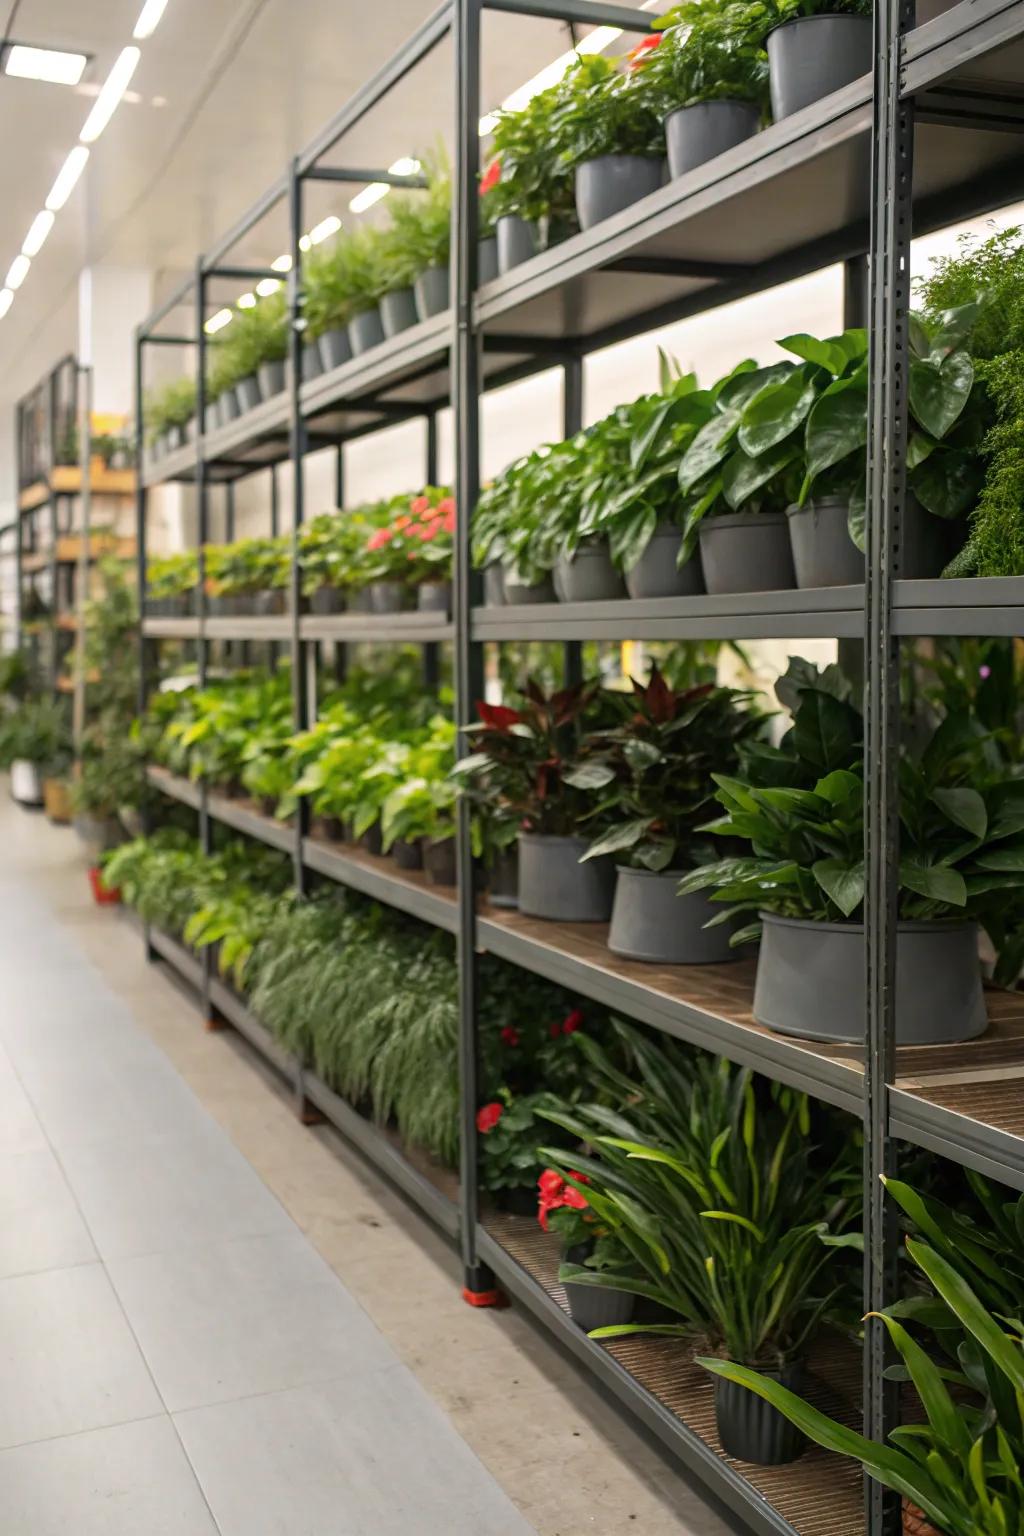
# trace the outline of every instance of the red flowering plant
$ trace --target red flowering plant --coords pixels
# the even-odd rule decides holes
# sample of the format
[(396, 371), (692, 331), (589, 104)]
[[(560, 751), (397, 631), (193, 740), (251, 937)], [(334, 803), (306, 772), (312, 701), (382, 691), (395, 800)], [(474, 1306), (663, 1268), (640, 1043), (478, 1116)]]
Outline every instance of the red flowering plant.
[(565, 1101), (547, 1091), (515, 1095), (508, 1087), (501, 1087), (493, 1099), (481, 1106), (477, 1113), (476, 1124), (479, 1135), (479, 1180), (482, 1188), (507, 1201), (509, 1194), (527, 1195), (535, 1188), (542, 1165), (538, 1152), (540, 1138), (549, 1139), (551, 1122), (543, 1117), (544, 1111), (558, 1111), (565, 1108)]
[(630, 1257), (624, 1245), (601, 1221), (592, 1208), (587, 1197), (588, 1176), (570, 1168), (564, 1174), (547, 1167), (538, 1178), (538, 1220), (543, 1230), (556, 1232), (561, 1237), (564, 1256), (571, 1263), (584, 1265), (591, 1269), (620, 1271), (629, 1265)]
[(446, 488), (428, 487), (415, 497), (402, 496), (391, 502), (391, 517), (369, 535), (360, 561), (363, 581), (398, 580), (412, 585), (450, 580), (456, 511), (454, 499)]

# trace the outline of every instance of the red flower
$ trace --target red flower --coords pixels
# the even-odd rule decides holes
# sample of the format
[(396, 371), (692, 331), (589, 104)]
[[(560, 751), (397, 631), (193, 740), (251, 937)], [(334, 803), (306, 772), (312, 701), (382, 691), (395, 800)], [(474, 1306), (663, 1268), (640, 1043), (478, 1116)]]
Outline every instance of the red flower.
[(393, 536), (392, 530), (388, 528), (381, 528), (374, 533), (369, 539), (367, 547), (370, 551), (375, 551), (390, 542)]
[(446, 533), (453, 534), (455, 531), (455, 514), (454, 509), (445, 514), (442, 523), (443, 528)]
[(561, 1194), (565, 1184), (563, 1177), (555, 1169), (545, 1169), (539, 1177), (537, 1182), (542, 1195), (545, 1199), (550, 1199)]
[(422, 515), (425, 511), (430, 509), (430, 505), (429, 498), (425, 495), (420, 495), (412, 500), (410, 507), (410, 511), (416, 515)]
[(501, 172), (500, 157), (495, 157), (487, 168), (480, 180), (479, 189), (480, 195), (484, 195), (495, 187), (500, 180)]
[(562, 1033), (566, 1035), (573, 1033), (578, 1030), (584, 1021), (584, 1016), (581, 1010), (577, 1008), (571, 1011), (564, 1021), (561, 1027)]
[(630, 73), (635, 72), (643, 67), (649, 54), (659, 46), (664, 33), (658, 32), (642, 39), (626, 56), (629, 61), (628, 68)]
[(504, 1112), (504, 1106), (499, 1102), (493, 1102), (484, 1106), (477, 1112), (476, 1121), (477, 1130), (482, 1134), (487, 1134), (497, 1125)]
[(581, 1210), (588, 1208), (588, 1202), (581, 1192), (569, 1185), (565, 1191), (563, 1201), (564, 1204), (574, 1209)]
[(500, 1038), (503, 1043), (511, 1047), (515, 1047), (519, 1045), (520, 1041), (520, 1036), (514, 1027), (510, 1026), (504, 1026), (500, 1032)]
[(508, 731), (511, 726), (522, 721), (522, 714), (518, 711), (503, 705), (492, 705), (484, 701), (478, 701), (477, 709), (481, 722), (490, 729), (501, 731)]
[(402, 515), (395, 520), (393, 527), (395, 531), (400, 531), (410, 526), (412, 519), (406, 515)]
[(550, 1025), (549, 1030), (550, 1039), (560, 1039), (562, 1031), (562, 1026), (557, 1022)]
[(456, 509), (454, 498), (450, 496), (446, 496), (439, 501), (435, 510), (438, 515), (450, 515), (454, 516)]

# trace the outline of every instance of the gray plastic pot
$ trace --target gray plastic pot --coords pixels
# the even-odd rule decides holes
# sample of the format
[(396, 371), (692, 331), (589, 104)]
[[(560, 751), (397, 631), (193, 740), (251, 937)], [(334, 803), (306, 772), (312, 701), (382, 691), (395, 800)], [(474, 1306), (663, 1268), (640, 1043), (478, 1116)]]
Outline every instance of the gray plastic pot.
[(721, 594), (792, 589), (796, 583), (786, 513), (733, 513), (706, 519), (701, 523), (699, 533), (701, 563), (708, 593)]
[(400, 581), (382, 580), (371, 583), (368, 589), (371, 613), (386, 614), (402, 611), (405, 605), (405, 587)]
[(552, 603), (556, 601), (555, 589), (551, 577), (547, 576), (537, 583), (524, 583), (516, 579), (515, 575), (506, 567), (503, 572), (504, 580), (504, 600), (506, 604), (515, 606)]
[(496, 236), (491, 236), (480, 240), (478, 248), (477, 285), (482, 286), (496, 279), (499, 274), (498, 245)]
[(285, 389), (286, 377), (286, 370), (284, 358), (262, 362), (259, 366), (257, 373), (260, 392), (263, 400), (267, 400), (280, 393)]
[(261, 396), (259, 382), (256, 374), (252, 374), (242, 379), (235, 386), (235, 392), (240, 414), (244, 414), (258, 406), (261, 402)]
[(385, 336), (379, 308), (375, 307), (354, 316), (348, 323), (348, 334), (352, 355), (359, 356), (384, 342)]
[(672, 179), (681, 176), (743, 142), (758, 131), (760, 117), (758, 107), (753, 103), (737, 100), (721, 99), (696, 103), (676, 109), (665, 118), (665, 125), (669, 172)]
[(344, 592), (337, 588), (325, 585), (313, 591), (310, 601), (310, 612), (319, 615), (329, 615), (344, 612), (346, 604)]
[(596, 1328), (629, 1323), (633, 1317), (635, 1298), (629, 1293), (589, 1285), (566, 1282), (564, 1288), (570, 1315), (579, 1328), (588, 1333)]
[(349, 595), (347, 604), (348, 610), (353, 613), (366, 614), (374, 612), (373, 602), (369, 588), (362, 588), (353, 592)]
[(772, 116), (777, 121), (801, 110), (871, 71), (873, 60), (873, 24), (870, 16), (818, 14), (792, 19), (773, 29), (768, 35), (766, 44), (769, 62), (769, 81)]
[(520, 833), (518, 838), (519, 856), (519, 909), (525, 915), (554, 921), (577, 922), (607, 922), (611, 914), (616, 868), (609, 857), (579, 862), (589, 845), (588, 840), (580, 837)]
[(417, 590), (417, 607), (419, 611), (449, 613), (452, 609), (452, 583), (448, 581), (424, 582)]
[(603, 539), (580, 544), (572, 556), (560, 556), (556, 569), (555, 586), (560, 600), (566, 602), (582, 602), (619, 599), (625, 596), (625, 586), (621, 573), (617, 571), (612, 563), (607, 544)]
[[(755, 1020), (776, 1032), (801, 1038), (859, 1044), (865, 1039), (864, 926), (856, 923), (828, 923), (764, 914), (753, 1005)], [(900, 1045), (946, 1044), (974, 1038), (988, 1027), (982, 991), (977, 926), (969, 921), (900, 921), (897, 926), (896, 965), (896, 1042)]]
[(225, 390), (218, 398), (217, 403), (219, 425), (224, 426), (238, 417), (239, 411), (237, 397), (233, 388)]
[(487, 875), (487, 890), (490, 904), (499, 909), (514, 909), (518, 907), (518, 859), (515, 847), (510, 847), (497, 856)]
[(422, 846), (420, 840), (410, 841), (399, 839), (392, 845), (391, 854), (397, 867), (404, 870), (409, 871), (423, 869), (423, 855)]
[(939, 577), (945, 567), (963, 545), (967, 530), (962, 519), (946, 520), (929, 513), (911, 493), (906, 496), (900, 542), (900, 560), (899, 575), (906, 579), (933, 579)]
[(457, 882), (456, 847), (454, 837), (444, 839), (426, 839), (422, 846), (422, 859), (424, 869), (430, 884), (443, 887), (454, 887)]
[(857, 584), (864, 581), (864, 556), (854, 543), (848, 532), (849, 504), (847, 498), (827, 497), (809, 501), (803, 508), (789, 507), (787, 512), (794, 569), (797, 588), (814, 588)]
[(323, 364), (320, 354), (319, 343), (316, 338), (303, 344), (302, 353), (302, 382), (307, 382), (319, 376), (323, 371)]
[(185, 424), (184, 433), (186, 441), (193, 442), (196, 440), (197, 432), (197, 423), (195, 415), (192, 415)]
[(389, 339), (416, 324), (418, 317), (413, 289), (409, 287), (385, 294), (380, 301), (380, 316), (385, 337)]
[(581, 229), (585, 231), (659, 189), (664, 181), (665, 163), (664, 159), (634, 155), (606, 155), (583, 163), (576, 168), (574, 182), (575, 203)]
[(660, 964), (715, 964), (737, 959), (737, 952), (728, 946), (732, 928), (725, 924), (706, 930), (704, 925), (722, 909), (710, 902), (702, 891), (684, 896), (676, 895), (682, 871), (656, 872), (619, 866), (608, 943), (609, 950), (624, 957)]
[(415, 303), (420, 320), (425, 321), (434, 316), (442, 313), (449, 308), (450, 292), (450, 272), (448, 266), (433, 266), (420, 273), (414, 284)]
[(513, 268), (532, 258), (540, 250), (537, 226), (517, 215), (506, 215), (499, 218), (496, 223), (497, 258), (499, 274), (504, 275)]
[(679, 529), (668, 523), (659, 523), (642, 556), (633, 569), (625, 573), (625, 584), (630, 598), (638, 599), (696, 595), (704, 592), (704, 584), (699, 555), (696, 551), (681, 568), (676, 563), (682, 537)]
[(165, 436), (166, 451), (169, 453), (181, 448), (184, 440), (182, 427), (179, 425), (173, 425), (167, 429)]
[(505, 573), (499, 561), (492, 561), (484, 568), (483, 577), (483, 595), (485, 606), (503, 606), (506, 600), (505, 589)]
[[(808, 1445), (806, 1437), (778, 1410), (747, 1388), (720, 1377), (714, 1376), (714, 1397), (718, 1434), (724, 1453), (738, 1460), (761, 1466), (783, 1465), (799, 1458)], [(763, 1371), (765, 1375), (794, 1391), (799, 1391), (803, 1376), (802, 1366), (795, 1364), (781, 1370)]]
[(352, 350), (347, 328), (334, 328), (323, 333), (316, 339), (323, 372), (328, 372), (350, 361), (352, 357)]

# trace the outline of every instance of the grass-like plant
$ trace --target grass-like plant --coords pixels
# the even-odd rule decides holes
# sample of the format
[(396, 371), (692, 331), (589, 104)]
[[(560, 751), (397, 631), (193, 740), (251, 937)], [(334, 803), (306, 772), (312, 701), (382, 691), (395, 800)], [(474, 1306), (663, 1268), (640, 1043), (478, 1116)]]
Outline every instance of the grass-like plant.
[(357, 315), (373, 308), (384, 291), (385, 274), (381, 259), (383, 234), (377, 226), (361, 225), (352, 230), (343, 230), (331, 241), (325, 241), (306, 254), (303, 264), (304, 316), (307, 336), (316, 337), (328, 331), (341, 328)]
[(147, 391), (143, 411), (147, 441), (151, 443), (172, 427), (183, 427), (195, 413), (196, 399), (196, 386), (193, 377), (183, 376)]

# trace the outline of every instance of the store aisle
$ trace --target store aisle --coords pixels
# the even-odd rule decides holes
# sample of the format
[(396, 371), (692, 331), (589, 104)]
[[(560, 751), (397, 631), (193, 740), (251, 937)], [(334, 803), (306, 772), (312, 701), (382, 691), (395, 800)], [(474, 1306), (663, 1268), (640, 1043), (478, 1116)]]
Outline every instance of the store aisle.
[(7, 1536), (326, 1536), (526, 1536), (532, 1530), (315, 1249), (61, 928), (10, 866), (0, 874), (0, 1526)]
[(727, 1536), (731, 1528), (522, 1311), (475, 1312), (459, 1298), (459, 1259), (450, 1245), (329, 1129), (301, 1127), (278, 1080), (233, 1032), (204, 1033), (193, 999), (159, 966), (147, 965), (138, 931), (122, 911), (92, 906), (76, 835), (12, 806), (0, 778), (0, 1536), (214, 1536), (441, 1536)]

